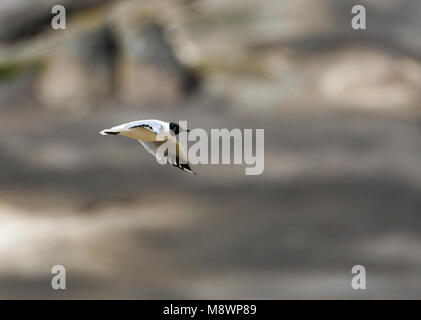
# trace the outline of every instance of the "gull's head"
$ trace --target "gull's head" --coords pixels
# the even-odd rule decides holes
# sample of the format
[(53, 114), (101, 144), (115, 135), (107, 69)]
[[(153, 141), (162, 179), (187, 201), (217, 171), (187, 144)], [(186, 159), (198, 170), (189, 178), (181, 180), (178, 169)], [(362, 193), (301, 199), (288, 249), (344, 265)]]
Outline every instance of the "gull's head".
[(177, 124), (172, 122), (169, 122), (169, 129), (174, 132), (175, 135), (177, 135), (181, 132), (187, 131), (185, 132), (190, 132), (190, 130), (186, 130), (182, 128)]

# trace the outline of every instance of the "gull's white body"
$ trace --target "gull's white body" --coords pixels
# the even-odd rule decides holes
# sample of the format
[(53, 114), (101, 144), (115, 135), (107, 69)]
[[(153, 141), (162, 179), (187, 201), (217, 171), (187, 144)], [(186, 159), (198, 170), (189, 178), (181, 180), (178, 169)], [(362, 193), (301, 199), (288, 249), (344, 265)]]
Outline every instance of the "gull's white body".
[[(120, 135), (137, 140), (143, 145), (148, 152), (152, 154), (162, 163), (169, 163), (183, 170), (195, 174), (191, 169), (184, 151), (179, 144), (174, 136), (171, 135), (170, 127), (170, 123), (158, 120), (151, 119), (149, 120), (140, 120), (127, 123), (112, 127), (113, 128), (101, 130), (100, 135)], [(166, 142), (157, 139), (157, 135), (161, 133), (161, 132), (166, 133), (170, 143), (175, 143), (174, 148), (168, 148), (167, 153), (157, 153), (159, 146)], [(170, 150), (176, 150), (175, 153)]]

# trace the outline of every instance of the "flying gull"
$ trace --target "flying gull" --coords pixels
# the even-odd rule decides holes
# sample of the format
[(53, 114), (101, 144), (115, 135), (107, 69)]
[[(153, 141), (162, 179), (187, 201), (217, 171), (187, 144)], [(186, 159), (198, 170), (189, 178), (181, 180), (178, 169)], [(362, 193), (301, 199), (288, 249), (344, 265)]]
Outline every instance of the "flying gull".
[[(115, 126), (109, 129), (105, 129), (99, 132), (102, 135), (120, 135), (137, 140), (143, 145), (145, 149), (163, 163), (169, 163), (185, 171), (195, 174), (192, 170), (187, 160), (187, 157), (184, 151), (176, 139), (170, 132), (171, 130), (175, 136), (180, 133), (180, 128), (178, 124), (171, 122), (166, 122), (158, 120), (139, 120)], [(167, 141), (163, 141), (157, 140), (157, 135), (164, 132), (168, 138), (168, 141), (175, 144), (175, 148), (168, 148), (162, 153), (157, 153), (159, 146), (160, 146)], [(170, 150), (176, 150), (175, 153)]]

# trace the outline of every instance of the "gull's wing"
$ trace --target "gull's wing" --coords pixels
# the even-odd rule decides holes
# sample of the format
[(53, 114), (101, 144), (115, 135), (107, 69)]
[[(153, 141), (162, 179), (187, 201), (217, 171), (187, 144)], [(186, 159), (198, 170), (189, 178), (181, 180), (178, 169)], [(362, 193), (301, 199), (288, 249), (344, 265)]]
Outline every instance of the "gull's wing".
[(165, 142), (163, 141), (146, 142), (144, 141), (138, 140), (143, 146), (146, 150), (159, 160), (167, 162), (167, 160), (165, 156), (165, 154), (157, 154), (157, 151), (160, 145), (161, 145)]
[(145, 141), (156, 141), (156, 136), (162, 131), (168, 131), (168, 124), (162, 121), (158, 120), (139, 120), (115, 126), (109, 129), (102, 130), (99, 134), (106, 135), (120, 135), (128, 137), (133, 139)]
[(134, 139), (147, 142), (152, 142), (156, 141), (156, 136), (163, 130), (163, 126), (159, 123), (155, 123), (151, 121), (134, 121), (136, 122), (129, 123), (125, 125), (125, 130), (121, 134)]
[(163, 150), (158, 152), (158, 148), (166, 141), (156, 141), (150, 142), (138, 140), (144, 146), (146, 150), (159, 160), (160, 162), (169, 163), (185, 171), (192, 172), (190, 173), (196, 174), (192, 170), (187, 160), (187, 157), (183, 149), (178, 142), (173, 136), (168, 137), (168, 141), (175, 144), (175, 148), (176, 152), (172, 152), (171, 148), (168, 148), (168, 150)]

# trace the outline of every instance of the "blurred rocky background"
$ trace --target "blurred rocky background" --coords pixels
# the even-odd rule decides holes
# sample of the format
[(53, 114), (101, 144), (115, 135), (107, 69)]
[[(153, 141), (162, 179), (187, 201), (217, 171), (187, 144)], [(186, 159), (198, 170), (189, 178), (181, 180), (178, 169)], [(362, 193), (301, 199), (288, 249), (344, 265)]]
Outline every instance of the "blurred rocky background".
[[(263, 298), (268, 299), (301, 298), (421, 298), (421, 21), (420, 0), (298, 0), (290, 1), (268, 0), (142, 0), (1, 0), (0, 11), (0, 298), (143, 298)], [(170, 121), (188, 120), (190, 128), (265, 128), (265, 172), (259, 176), (244, 176), (244, 165), (196, 165), (197, 177), (168, 166), (161, 167), (141, 146), (128, 139), (100, 136), (97, 131), (123, 122), (152, 118)], [(59, 293), (50, 287), (52, 265), (65, 265), (67, 272), (67, 289)], [(350, 286), (352, 266), (361, 264), (367, 268), (367, 290), (354, 291)], [(361, 3), (367, 8), (367, 31), (351, 29), (351, 7)], [(51, 29), (51, 7), (62, 3), (67, 11), (67, 30)]]

